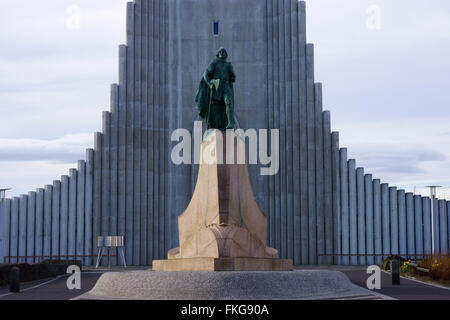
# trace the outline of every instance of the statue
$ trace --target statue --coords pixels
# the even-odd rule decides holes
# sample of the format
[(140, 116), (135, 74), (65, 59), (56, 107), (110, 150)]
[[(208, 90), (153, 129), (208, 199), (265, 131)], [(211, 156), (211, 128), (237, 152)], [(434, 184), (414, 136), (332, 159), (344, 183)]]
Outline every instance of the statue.
[(220, 48), (215, 58), (206, 71), (200, 83), (196, 99), (197, 107), (201, 118), (205, 121), (208, 129), (217, 129), (223, 131), (230, 129), (235, 129), (234, 112), (234, 96), (233, 83), (237, 80), (231, 63), (227, 61), (228, 55), (225, 48)]

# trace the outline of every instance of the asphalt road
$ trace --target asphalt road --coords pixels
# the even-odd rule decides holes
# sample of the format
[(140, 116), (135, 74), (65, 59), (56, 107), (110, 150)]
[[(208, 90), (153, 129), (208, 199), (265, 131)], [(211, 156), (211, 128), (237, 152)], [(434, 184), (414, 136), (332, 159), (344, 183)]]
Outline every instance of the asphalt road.
[[(9, 287), (0, 287), (0, 300), (70, 300), (90, 291), (100, 277), (106, 270), (87, 270), (82, 273), (81, 278), (81, 290), (69, 290), (66, 284), (68, 275), (64, 275), (55, 279), (48, 279), (27, 283), (21, 284), (21, 293), (9, 293)], [(381, 290), (376, 290), (377, 293), (396, 299), (403, 300), (450, 300), (450, 289), (441, 288), (402, 278), (400, 286), (393, 286), (390, 282), (390, 277), (387, 273), (382, 273)], [(331, 269), (341, 271), (346, 274), (353, 283), (366, 289), (366, 283), (368, 276), (365, 267), (331, 267)], [(300, 269), (317, 269), (317, 267), (303, 267)], [(117, 269), (113, 271), (123, 271), (123, 269)]]

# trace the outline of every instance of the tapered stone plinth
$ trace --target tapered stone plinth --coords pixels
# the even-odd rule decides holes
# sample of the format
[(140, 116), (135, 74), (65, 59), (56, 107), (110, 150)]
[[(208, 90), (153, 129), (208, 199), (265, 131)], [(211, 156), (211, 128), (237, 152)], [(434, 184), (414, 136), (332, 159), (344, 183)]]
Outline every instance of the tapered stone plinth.
[(267, 217), (263, 214), (255, 200), (249, 178), (247, 165), (238, 159), (245, 159), (245, 142), (234, 134), (227, 137), (218, 131), (213, 131), (202, 144), (201, 151), (201, 161), (197, 184), (190, 204), (187, 209), (178, 219), (180, 247), (170, 250), (168, 254), (169, 260), (153, 261), (153, 271), (288, 271), (293, 269), (292, 260), (278, 260), (278, 250), (266, 246), (267, 228)]

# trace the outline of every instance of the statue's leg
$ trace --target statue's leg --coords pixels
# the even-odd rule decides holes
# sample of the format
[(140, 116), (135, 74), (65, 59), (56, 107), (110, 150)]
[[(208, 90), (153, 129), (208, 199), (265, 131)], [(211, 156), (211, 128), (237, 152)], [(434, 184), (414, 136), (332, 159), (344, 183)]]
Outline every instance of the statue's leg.
[(233, 129), (235, 128), (234, 113), (234, 107), (232, 97), (229, 93), (224, 94), (224, 98), (226, 106), (226, 112), (228, 120), (228, 124), (227, 129)]

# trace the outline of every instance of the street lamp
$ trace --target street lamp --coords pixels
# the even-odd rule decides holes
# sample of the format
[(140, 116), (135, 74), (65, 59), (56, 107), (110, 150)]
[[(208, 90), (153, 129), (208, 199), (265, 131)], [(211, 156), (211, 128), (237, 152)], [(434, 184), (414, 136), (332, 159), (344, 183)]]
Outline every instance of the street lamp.
[(434, 200), (436, 196), (436, 192), (437, 188), (442, 188), (442, 186), (426, 186), (426, 188), (430, 188), (431, 206), (431, 220), (432, 246), (432, 253), (435, 254), (435, 239), (434, 235), (435, 231), (434, 226)]

